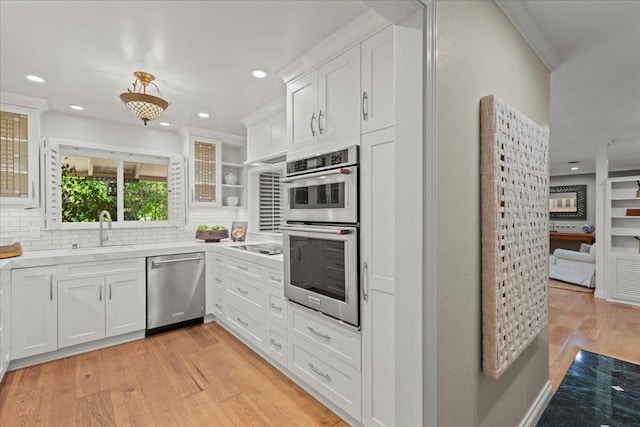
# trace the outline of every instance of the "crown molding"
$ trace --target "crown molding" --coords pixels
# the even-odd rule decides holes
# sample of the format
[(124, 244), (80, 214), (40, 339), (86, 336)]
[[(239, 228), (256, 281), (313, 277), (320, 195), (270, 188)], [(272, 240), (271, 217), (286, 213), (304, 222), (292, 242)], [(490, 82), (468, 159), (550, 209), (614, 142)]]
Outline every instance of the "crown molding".
[(300, 57), (276, 74), (282, 78), (285, 84), (318, 66), (322, 63), (335, 56), (352, 47), (364, 39), (377, 32), (391, 23), (372, 10), (368, 10), (346, 25), (313, 47)]
[(281, 112), (284, 112), (286, 108), (286, 97), (281, 97), (268, 104), (256, 111), (248, 115), (240, 120), (241, 124), (242, 123), (248, 128)]
[(522, 0), (493, 0), (533, 50), (549, 71), (553, 71), (559, 67), (563, 61), (560, 57), (550, 46), (543, 35), (525, 4)]
[(216, 139), (226, 144), (240, 147), (246, 145), (246, 137), (207, 129), (190, 126), (184, 126), (177, 131), (177, 132), (182, 138), (187, 139), (190, 137), (202, 137)]
[(0, 102), (4, 104), (8, 104), (23, 107), (37, 109), (41, 115), (49, 110), (48, 102), (44, 99), (18, 94), (10, 92), (0, 91)]

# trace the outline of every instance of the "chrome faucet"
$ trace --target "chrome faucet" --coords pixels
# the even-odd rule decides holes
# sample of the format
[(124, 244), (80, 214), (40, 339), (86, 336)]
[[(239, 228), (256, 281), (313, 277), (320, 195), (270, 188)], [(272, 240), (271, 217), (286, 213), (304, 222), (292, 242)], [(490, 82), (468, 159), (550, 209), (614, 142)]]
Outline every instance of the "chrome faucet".
[(111, 217), (109, 212), (105, 210), (104, 210), (100, 213), (99, 218), (99, 245), (100, 247), (104, 246), (104, 242), (108, 240), (108, 236), (104, 235), (103, 226), (105, 216), (108, 224), (108, 229), (112, 229), (112, 222)]

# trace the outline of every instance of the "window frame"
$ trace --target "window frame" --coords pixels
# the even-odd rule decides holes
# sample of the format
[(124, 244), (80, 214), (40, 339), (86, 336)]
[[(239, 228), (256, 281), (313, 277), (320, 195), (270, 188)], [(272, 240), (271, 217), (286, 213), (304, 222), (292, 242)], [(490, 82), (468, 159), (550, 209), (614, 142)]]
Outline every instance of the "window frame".
[[(138, 149), (129, 149), (125, 147), (113, 146), (65, 140), (48, 139), (45, 143), (57, 145), (58, 153), (56, 169), (57, 183), (61, 182), (61, 166), (63, 162), (62, 158), (66, 155), (101, 158), (115, 160), (117, 164), (117, 219), (112, 220), (112, 227), (117, 229), (166, 227), (178, 225), (176, 220), (183, 222), (186, 217), (186, 210), (184, 201), (181, 202), (179, 218), (173, 218), (171, 186), (174, 179), (172, 165), (178, 156), (172, 153), (160, 152)], [(168, 220), (160, 221), (124, 221), (124, 171), (123, 164), (127, 161), (137, 161), (148, 163), (166, 165), (167, 169), (168, 202)], [(45, 229), (52, 230), (64, 230), (95, 229), (99, 221), (74, 223), (62, 222), (62, 208), (61, 193), (58, 188), (57, 205), (55, 211), (57, 216), (51, 221), (46, 221), (48, 215), (44, 215)], [(43, 177), (49, 177), (46, 168), (46, 160), (42, 170)], [(44, 192), (46, 198), (53, 198), (51, 192), (48, 188)], [(184, 159), (179, 155), (182, 166), (182, 173), (184, 177)], [(183, 196), (185, 191), (183, 178), (181, 188)]]
[[(250, 232), (261, 236), (282, 238), (282, 230), (278, 231), (260, 231), (260, 173), (279, 172), (284, 178), (285, 172), (285, 163), (281, 162), (272, 165), (256, 167), (249, 169), (248, 197), (249, 203), (247, 203), (249, 211), (250, 225)], [(283, 210), (287, 199), (287, 194), (283, 187), (281, 195)], [(281, 222), (284, 224), (284, 217)]]

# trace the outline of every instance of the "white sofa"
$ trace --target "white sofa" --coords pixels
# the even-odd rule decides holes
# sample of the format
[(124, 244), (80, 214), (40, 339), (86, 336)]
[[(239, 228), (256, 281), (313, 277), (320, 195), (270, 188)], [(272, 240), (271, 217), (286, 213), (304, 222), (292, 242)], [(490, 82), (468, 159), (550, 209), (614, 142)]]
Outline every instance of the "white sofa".
[(589, 246), (583, 244), (583, 248), (588, 250), (588, 252), (567, 250), (563, 249), (556, 249), (549, 259), (549, 274), (550, 278), (590, 288), (595, 288), (595, 255), (596, 245)]

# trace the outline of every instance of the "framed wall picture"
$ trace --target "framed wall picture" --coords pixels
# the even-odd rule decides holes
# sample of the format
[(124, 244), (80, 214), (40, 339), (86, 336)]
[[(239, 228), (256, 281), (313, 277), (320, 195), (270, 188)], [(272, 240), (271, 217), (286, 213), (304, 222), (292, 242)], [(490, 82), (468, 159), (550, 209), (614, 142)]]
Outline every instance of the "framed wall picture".
[(246, 231), (247, 233), (247, 227), (248, 223), (245, 221), (240, 221), (242, 222), (234, 222), (232, 223), (231, 234), (231, 239), (234, 241), (241, 241), (239, 242), (245, 241)]
[(549, 202), (549, 211), (551, 219), (582, 220), (586, 219), (586, 199), (587, 185), (575, 185), (573, 186), (558, 186), (550, 187)]

